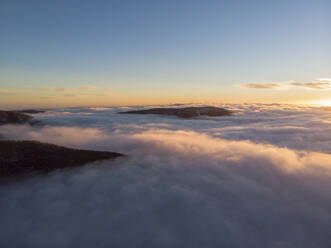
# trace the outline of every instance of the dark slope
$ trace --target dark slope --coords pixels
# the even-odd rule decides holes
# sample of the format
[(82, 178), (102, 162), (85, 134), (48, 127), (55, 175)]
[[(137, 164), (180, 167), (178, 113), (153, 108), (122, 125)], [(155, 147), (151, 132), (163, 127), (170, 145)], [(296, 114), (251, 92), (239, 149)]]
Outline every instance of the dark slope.
[(185, 107), (183, 108), (156, 108), (141, 110), (128, 111), (124, 112), (120, 112), (120, 114), (148, 114), (169, 115), (173, 115), (182, 118), (192, 118), (200, 116), (209, 116), (213, 117), (224, 116), (228, 116), (232, 114), (232, 112), (223, 108), (213, 107)]
[(47, 112), (45, 110), (31, 109), (26, 109), (22, 110), (17, 110), (14, 112), (18, 112), (28, 114), (36, 114), (43, 113)]
[(33, 117), (29, 115), (20, 112), (12, 111), (4, 111), (0, 110), (0, 125), (3, 124), (20, 124), (25, 123), (33, 119)]
[(0, 176), (4, 177), (13, 176), (17, 176), (27, 174), (34, 172), (47, 172), (52, 170), (79, 166), (91, 162), (99, 160), (113, 159), (124, 155), (118, 153), (112, 152), (95, 151), (72, 149), (50, 144), (42, 143), (34, 141), (0, 141)]

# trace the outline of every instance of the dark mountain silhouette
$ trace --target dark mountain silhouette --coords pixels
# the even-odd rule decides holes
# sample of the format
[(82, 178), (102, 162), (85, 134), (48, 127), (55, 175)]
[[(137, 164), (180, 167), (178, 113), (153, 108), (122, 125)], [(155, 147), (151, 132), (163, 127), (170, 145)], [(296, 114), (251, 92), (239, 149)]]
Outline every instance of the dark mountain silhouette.
[(29, 115), (20, 112), (12, 111), (4, 111), (0, 110), (0, 125), (3, 124), (20, 124), (25, 123), (33, 119), (33, 117)]
[(4, 177), (19, 176), (29, 174), (35, 172), (48, 172), (52, 170), (80, 166), (87, 163), (101, 160), (112, 159), (123, 156), (122, 154), (113, 152), (99, 151), (83, 150), (73, 149), (55, 145), (33, 141), (0, 141), (0, 176)]
[(140, 110), (136, 110), (123, 112), (120, 112), (120, 114), (149, 114), (168, 115), (173, 115), (182, 118), (192, 118), (200, 116), (210, 116), (214, 117), (221, 116), (228, 116), (232, 114), (232, 112), (223, 108), (209, 106), (207, 107), (195, 107), (173, 108), (156, 108)]
[(25, 113), (28, 114), (33, 114), (44, 113), (47, 111), (43, 110), (29, 109), (26, 109), (22, 110), (16, 110), (15, 112)]

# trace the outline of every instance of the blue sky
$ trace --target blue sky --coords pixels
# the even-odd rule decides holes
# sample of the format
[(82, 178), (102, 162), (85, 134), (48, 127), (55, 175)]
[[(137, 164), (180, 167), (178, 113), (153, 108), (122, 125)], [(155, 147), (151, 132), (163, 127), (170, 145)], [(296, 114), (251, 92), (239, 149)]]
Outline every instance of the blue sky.
[[(240, 98), (241, 91), (234, 86), (239, 84), (261, 82), (280, 82), (293, 80), (297, 82), (309, 82), (316, 79), (331, 77), (331, 37), (330, 20), (331, 2), (326, 0), (313, 1), (126, 1), (7, 1), (2, 0), (0, 4), (0, 89), (13, 91), (26, 88), (31, 89), (63, 87), (80, 87), (84, 85), (94, 85), (123, 96), (138, 92), (143, 99), (143, 89), (147, 89), (147, 94), (159, 94), (176, 88), (180, 92), (193, 88), (192, 95), (204, 92), (206, 99), (217, 97), (216, 91), (220, 92), (219, 97), (223, 97), (222, 90)], [(251, 89), (252, 99), (261, 93)], [(322, 92), (323, 96), (330, 97), (330, 92)], [(170, 91), (169, 99), (177, 90)]]

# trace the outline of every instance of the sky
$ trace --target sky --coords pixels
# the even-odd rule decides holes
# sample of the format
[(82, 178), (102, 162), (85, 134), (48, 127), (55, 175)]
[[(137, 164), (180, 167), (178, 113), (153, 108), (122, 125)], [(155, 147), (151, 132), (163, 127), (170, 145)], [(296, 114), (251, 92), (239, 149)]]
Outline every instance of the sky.
[(33, 1), (1, 0), (0, 5), (0, 108), (131, 105), (185, 103), (231, 103), (250, 102), (273, 103), (295, 103), (331, 105), (331, 21), (329, 17), (331, 2), (327, 0), (255, 1), (157, 1)]

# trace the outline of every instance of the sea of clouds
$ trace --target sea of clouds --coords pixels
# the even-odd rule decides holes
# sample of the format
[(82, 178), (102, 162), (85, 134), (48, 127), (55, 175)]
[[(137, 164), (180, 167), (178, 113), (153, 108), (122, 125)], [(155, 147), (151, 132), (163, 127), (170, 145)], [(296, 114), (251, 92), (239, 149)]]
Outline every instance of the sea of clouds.
[(99, 161), (79, 168), (56, 171), (44, 176), (38, 176), (0, 187), (0, 247), (262, 247), (303, 247), (316, 248), (331, 247), (331, 112), (309, 106), (245, 104), (221, 106), (234, 111), (234, 116), (212, 118), (208, 117), (187, 120), (169, 116), (117, 114), (130, 108), (77, 108), (52, 110), (35, 116), (40, 125), (30, 126), (0, 126), (0, 136), (11, 139), (32, 139), (71, 147), (122, 152), (128, 156), (112, 161)]

